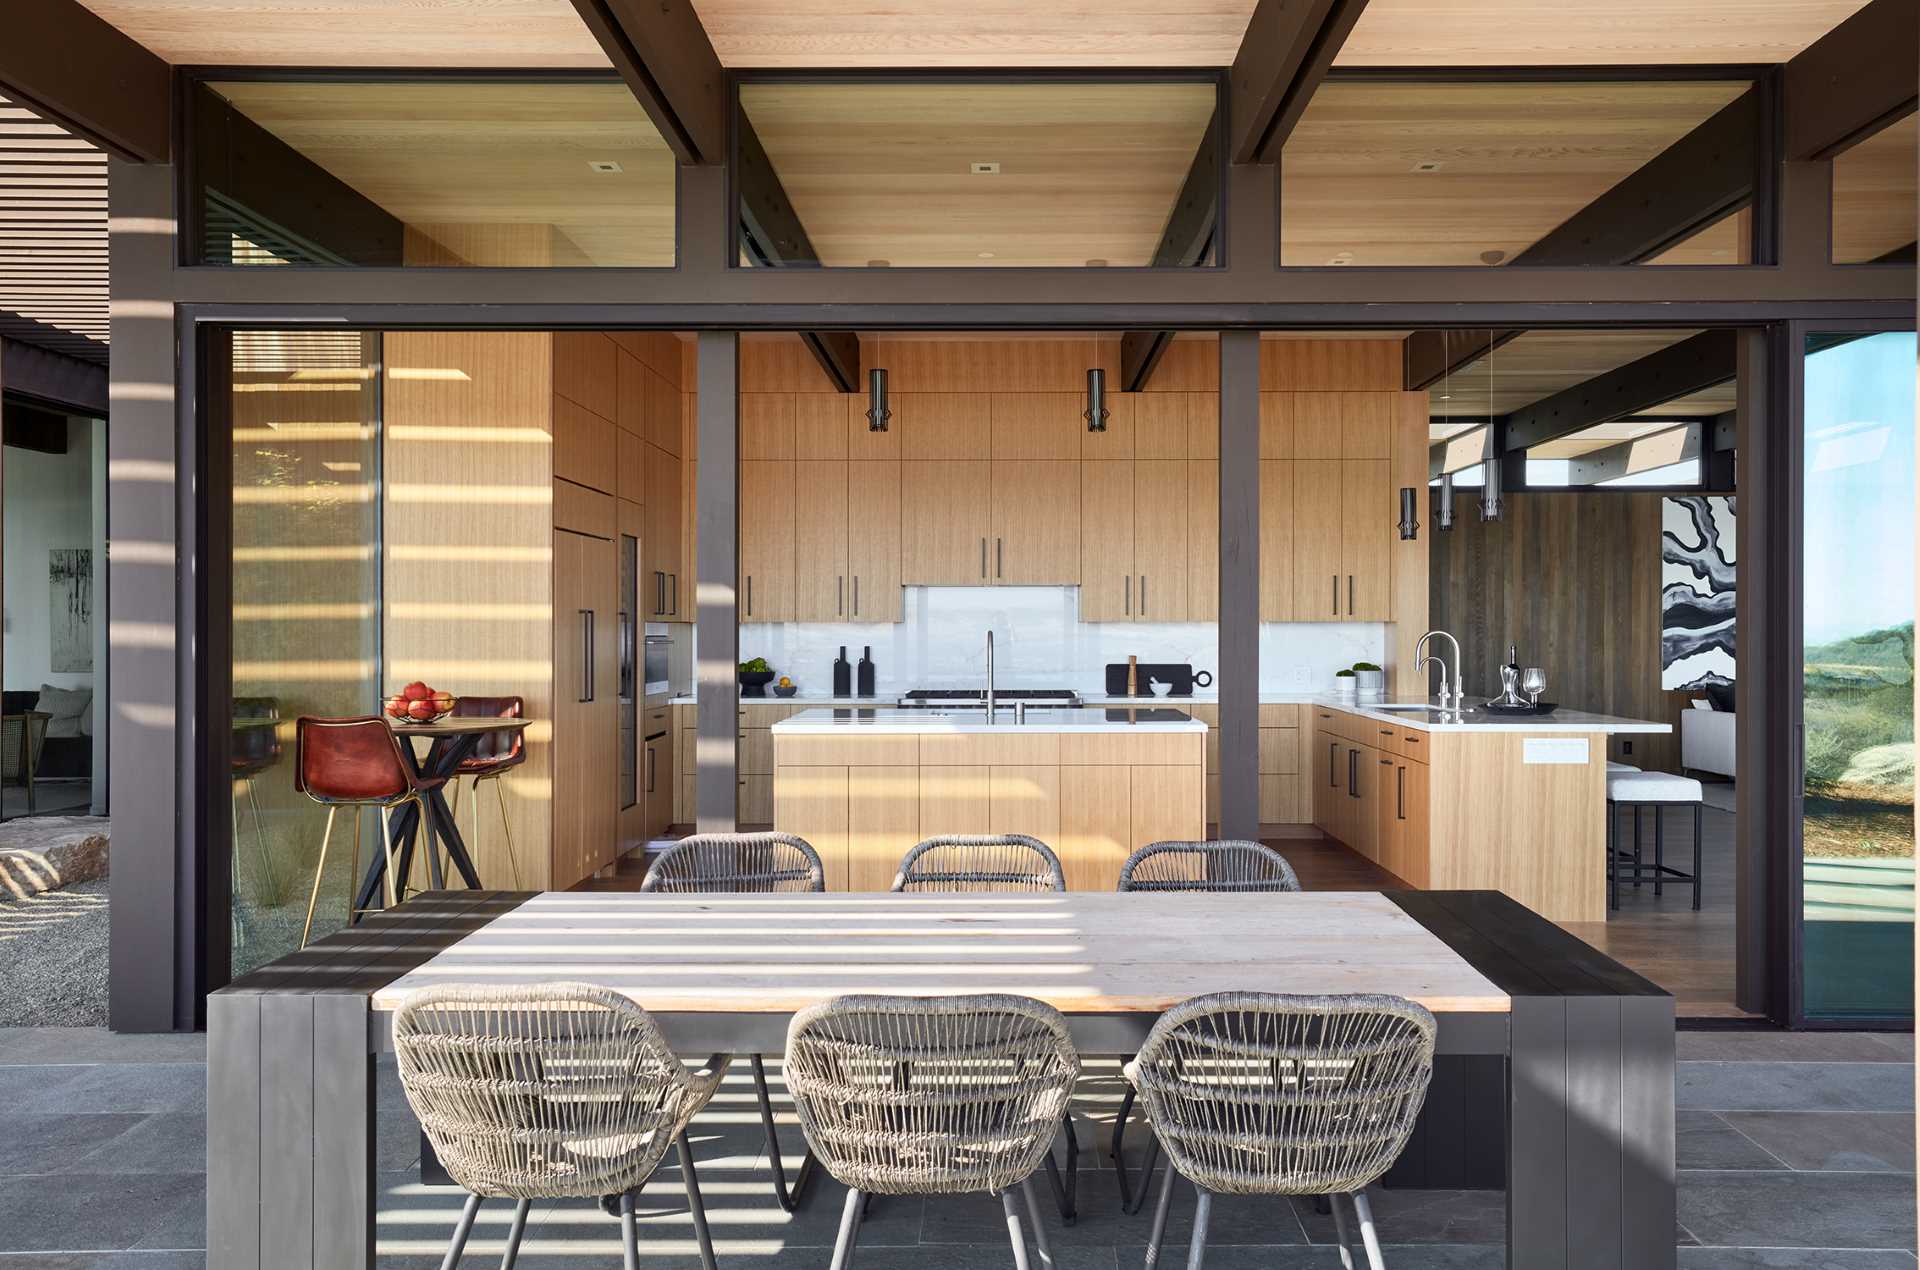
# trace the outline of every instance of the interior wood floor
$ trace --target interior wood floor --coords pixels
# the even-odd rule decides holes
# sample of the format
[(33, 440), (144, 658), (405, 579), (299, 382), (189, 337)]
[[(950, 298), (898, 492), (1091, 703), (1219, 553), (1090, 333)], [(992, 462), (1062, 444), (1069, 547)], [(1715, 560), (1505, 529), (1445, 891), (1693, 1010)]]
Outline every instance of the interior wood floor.
[[(1564, 923), (1563, 928), (1674, 994), (1680, 1019), (1750, 1019), (1734, 1002), (1733, 815), (1709, 805), (1703, 816), (1705, 890), (1701, 912), (1692, 911), (1690, 889), (1671, 885), (1657, 898), (1650, 885), (1623, 888), (1621, 908), (1605, 923)], [(1380, 891), (1409, 888), (1405, 882), (1337, 841), (1310, 831), (1300, 836), (1267, 836), (1263, 840), (1286, 856), (1307, 890)], [(645, 854), (636, 851), (621, 859), (607, 875), (586, 880), (574, 889), (593, 891), (638, 891), (647, 868)], [(1683, 811), (1669, 812), (1666, 837), (1669, 863), (1687, 869), (1691, 856), (1691, 816)], [(1622, 845), (1631, 841), (1631, 815), (1623, 812)], [(1651, 819), (1644, 821), (1645, 849), (1650, 860), (1652, 843)], [(675, 837), (687, 831), (676, 826)]]

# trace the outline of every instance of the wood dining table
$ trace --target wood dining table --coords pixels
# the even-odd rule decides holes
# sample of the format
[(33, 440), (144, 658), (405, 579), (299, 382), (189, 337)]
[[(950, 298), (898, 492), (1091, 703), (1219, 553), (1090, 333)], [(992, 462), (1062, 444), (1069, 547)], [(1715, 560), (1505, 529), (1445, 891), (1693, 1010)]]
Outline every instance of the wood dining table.
[[(419, 803), (405, 806), (392, 819), (391, 827), (396, 869), (402, 880), (411, 876), (413, 851), (421, 830), (427, 835), (427, 862), (430, 888), (439, 891), (447, 885), (439, 856), (442, 849), (463, 886), (477, 890), (483, 885), (444, 793), (445, 785), (455, 779), (461, 764), (472, 755), (482, 738), (497, 733), (523, 731), (533, 721), (522, 717), (454, 716), (431, 722), (401, 722), (383, 714), (382, 718), (403, 742), (400, 749), (412, 764), (416, 780), (426, 785)], [(359, 884), (353, 907), (356, 914), (384, 905), (384, 877), (387, 865), (384, 853), (375, 852)], [(424, 754), (414, 741), (429, 741)]]
[(391, 1014), (414, 990), (430, 984), (584, 982), (612, 988), (648, 1009), (678, 1053), (780, 1053), (794, 1012), (837, 994), (1021, 993), (1056, 1006), (1084, 1055), (1133, 1054), (1161, 1012), (1187, 997), (1215, 991), (1396, 994), (1426, 1005), (1439, 1023), (1434, 1078), (1411, 1143), (1383, 1185), (1424, 1189), (1482, 1188), (1506, 1191), (1508, 1265), (1516, 1270), (1668, 1270), (1675, 1265), (1674, 1012), (1670, 995), (1498, 892), (897, 894), (712, 895), (461, 891), (425, 895), (249, 974), (209, 998), (208, 1266), (221, 1270), (287, 1267), (370, 1268), (374, 1263), (374, 1056), (391, 1048)]

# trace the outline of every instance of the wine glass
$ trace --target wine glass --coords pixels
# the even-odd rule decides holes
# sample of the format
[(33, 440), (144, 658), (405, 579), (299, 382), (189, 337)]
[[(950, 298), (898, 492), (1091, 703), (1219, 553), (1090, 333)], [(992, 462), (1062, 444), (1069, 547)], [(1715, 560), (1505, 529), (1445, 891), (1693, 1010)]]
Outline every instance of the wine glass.
[(1531, 704), (1537, 707), (1540, 695), (1546, 688), (1547, 682), (1544, 670), (1538, 667), (1529, 667), (1524, 670), (1521, 685), (1522, 689), (1528, 694)]

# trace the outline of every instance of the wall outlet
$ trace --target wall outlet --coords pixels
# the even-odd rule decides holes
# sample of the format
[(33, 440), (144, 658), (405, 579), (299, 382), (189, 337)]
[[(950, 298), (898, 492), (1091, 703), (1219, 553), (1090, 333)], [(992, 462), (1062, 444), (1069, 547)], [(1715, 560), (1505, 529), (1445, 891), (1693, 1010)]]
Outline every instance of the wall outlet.
[(1622, 740), (1623, 756), (1631, 756), (1633, 753), (1633, 742), (1630, 740)]
[(1292, 676), (1293, 685), (1296, 689), (1305, 690), (1312, 688), (1313, 681), (1311, 668), (1306, 666), (1294, 666)]

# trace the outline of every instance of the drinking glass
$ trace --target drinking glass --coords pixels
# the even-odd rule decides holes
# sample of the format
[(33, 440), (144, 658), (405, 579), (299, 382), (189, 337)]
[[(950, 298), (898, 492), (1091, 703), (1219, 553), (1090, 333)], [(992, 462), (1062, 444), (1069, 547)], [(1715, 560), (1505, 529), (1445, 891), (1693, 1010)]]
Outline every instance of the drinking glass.
[(1548, 684), (1543, 668), (1531, 667), (1523, 671), (1521, 687), (1529, 696), (1531, 703), (1537, 707), (1541, 694)]

